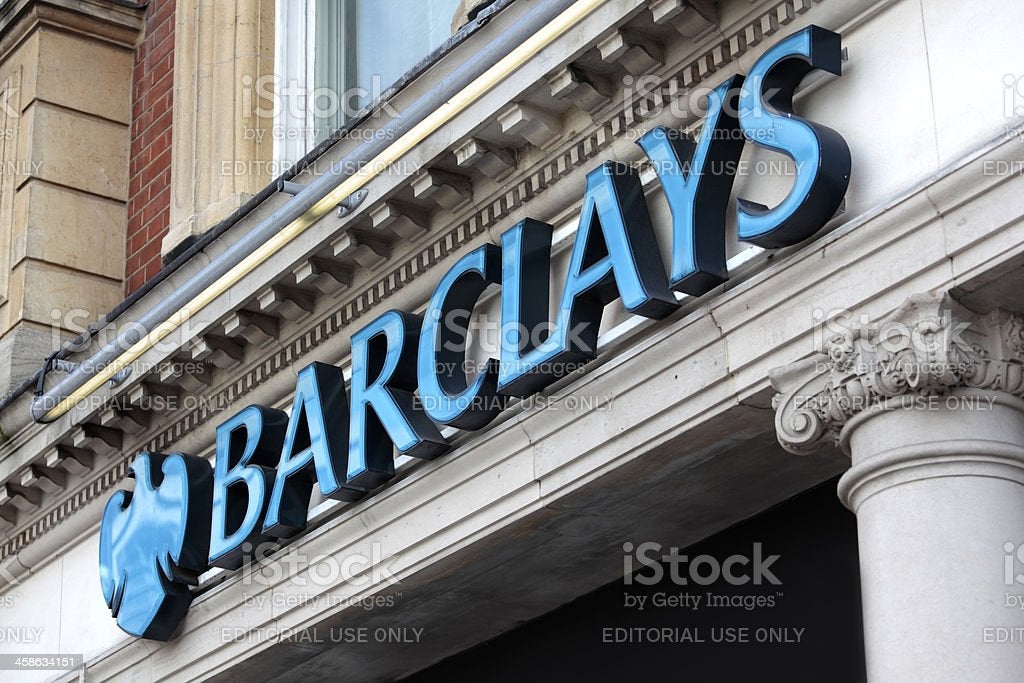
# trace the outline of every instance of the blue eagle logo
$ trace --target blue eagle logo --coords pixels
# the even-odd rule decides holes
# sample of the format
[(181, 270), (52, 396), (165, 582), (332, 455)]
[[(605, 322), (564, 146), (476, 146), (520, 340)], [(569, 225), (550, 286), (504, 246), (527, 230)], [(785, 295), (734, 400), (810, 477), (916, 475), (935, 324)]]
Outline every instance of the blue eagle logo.
[(134, 492), (119, 490), (112, 495), (105, 508), (100, 531), (100, 581), (106, 602), (121, 629), (133, 636), (162, 641), (169, 639), (188, 610), (192, 597), (188, 585), (196, 585), (199, 574), (207, 569), (212, 501), (212, 468), (205, 459), (179, 453), (172, 454), (140, 453), (132, 463), (128, 474), (136, 479)]

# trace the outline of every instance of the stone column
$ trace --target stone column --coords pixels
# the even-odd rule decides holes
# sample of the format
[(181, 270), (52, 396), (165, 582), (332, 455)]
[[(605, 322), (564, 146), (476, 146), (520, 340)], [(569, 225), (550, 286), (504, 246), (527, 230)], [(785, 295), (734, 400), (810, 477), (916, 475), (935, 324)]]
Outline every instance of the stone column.
[(1020, 681), (1024, 675), (1024, 610), (1024, 551), (1016, 555), (1024, 540), (1024, 330), (1023, 318), (999, 310), (979, 317), (946, 296), (913, 296), (889, 318), (871, 325), (835, 324), (819, 355), (773, 372), (777, 435), (784, 448), (801, 455), (824, 443), (838, 444), (851, 458), (852, 466), (839, 483), (839, 498), (857, 515), (867, 668), (870, 681)]
[(274, 0), (179, 0), (176, 13), (170, 226), (161, 248), (165, 256), (176, 251), (234, 211), (272, 179), (272, 104), (269, 93), (277, 92), (279, 85), (267, 81), (273, 76)]

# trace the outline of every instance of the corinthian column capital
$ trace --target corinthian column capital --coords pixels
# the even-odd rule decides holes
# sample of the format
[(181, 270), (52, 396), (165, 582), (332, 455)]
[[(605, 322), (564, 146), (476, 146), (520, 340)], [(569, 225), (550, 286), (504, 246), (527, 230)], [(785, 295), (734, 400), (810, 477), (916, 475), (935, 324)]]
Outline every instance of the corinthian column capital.
[(956, 388), (989, 389), (1024, 398), (1024, 317), (999, 310), (982, 316), (968, 310), (946, 295), (915, 294), (889, 316), (878, 322), (861, 321), (849, 314), (834, 317), (822, 324), (818, 352), (810, 358), (772, 370), (769, 379), (777, 393), (773, 400), (777, 437), (784, 448), (801, 455), (825, 443), (839, 444), (849, 455), (848, 432), (860, 417), (900, 408), (919, 406), (929, 398), (947, 395)]

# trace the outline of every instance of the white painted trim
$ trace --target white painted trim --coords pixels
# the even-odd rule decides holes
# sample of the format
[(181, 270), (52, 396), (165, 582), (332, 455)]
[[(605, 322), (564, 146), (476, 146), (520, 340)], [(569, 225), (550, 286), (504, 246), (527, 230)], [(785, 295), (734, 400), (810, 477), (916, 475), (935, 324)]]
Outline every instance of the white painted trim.
[[(273, 140), (273, 157), (276, 169), (294, 163), (304, 156), (313, 146), (311, 134), (314, 123), (310, 108), (303, 102), (302, 115), (295, 115), (290, 102), (284, 101), (281, 95), (281, 89), (294, 83), (302, 93), (310, 93), (314, 85), (316, 0), (276, 0), (275, 15), (275, 76), (279, 79), (275, 91), (281, 106), (274, 118), (272, 134)], [(307, 131), (297, 139), (287, 139), (287, 131)]]

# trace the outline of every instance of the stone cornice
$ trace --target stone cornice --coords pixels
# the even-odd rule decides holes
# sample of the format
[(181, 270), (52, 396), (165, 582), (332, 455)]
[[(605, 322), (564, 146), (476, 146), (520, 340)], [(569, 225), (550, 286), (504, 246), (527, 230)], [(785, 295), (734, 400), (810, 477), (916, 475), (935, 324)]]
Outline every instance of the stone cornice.
[(131, 6), (127, 3), (116, 3), (103, 0), (11, 0), (0, 5), (0, 61), (6, 59), (9, 52), (15, 47), (33, 30), (41, 25), (46, 25), (130, 48), (134, 47), (142, 30), (144, 8)]
[(792, 453), (803, 454), (825, 443), (839, 444), (849, 453), (849, 431), (863, 415), (915, 405), (915, 398), (944, 395), (957, 388), (989, 389), (1024, 398), (1024, 317), (998, 310), (981, 317), (961, 306), (947, 295), (914, 295), (888, 317), (871, 324), (844, 314), (824, 324), (828, 331), (818, 355), (772, 371), (770, 381), (775, 390), (776, 430), (780, 443)]

